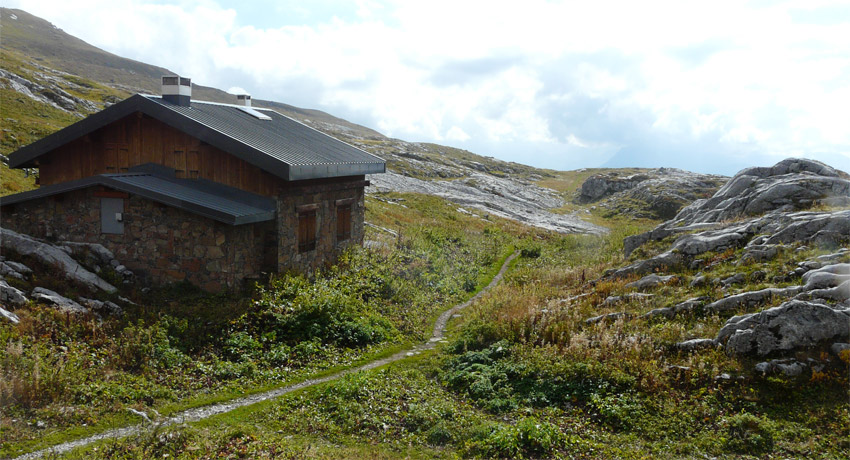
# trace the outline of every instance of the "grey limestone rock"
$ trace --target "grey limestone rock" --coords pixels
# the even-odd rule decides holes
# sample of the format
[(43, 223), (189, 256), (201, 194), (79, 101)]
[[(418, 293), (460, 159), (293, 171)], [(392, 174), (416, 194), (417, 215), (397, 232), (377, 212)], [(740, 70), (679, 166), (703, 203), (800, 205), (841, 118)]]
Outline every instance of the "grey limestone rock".
[[(697, 200), (684, 208), (673, 218), (649, 232), (629, 238), (624, 243), (624, 252), (628, 255), (637, 247), (650, 240), (658, 240), (694, 225), (721, 224), (743, 218), (759, 216), (768, 213), (779, 215), (808, 208), (817, 203), (832, 203), (837, 199), (845, 201), (850, 199), (850, 175), (813, 160), (790, 158), (768, 168), (748, 168), (738, 173), (709, 199)], [(805, 241), (820, 245), (838, 245), (847, 240), (850, 230), (850, 211), (833, 213), (830, 218), (818, 219), (810, 217), (791, 224), (789, 229), (774, 228), (771, 233), (776, 233), (766, 240), (762, 239), (757, 244), (772, 244)]]
[(110, 315), (119, 316), (123, 314), (123, 309), (116, 304), (110, 301), (102, 301), (94, 299), (80, 298), (80, 303), (90, 310), (101, 315)]
[(6, 229), (0, 228), (0, 244), (4, 248), (10, 249), (19, 254), (35, 257), (44, 263), (58, 267), (64, 272), (66, 277), (85, 285), (92, 289), (98, 289), (114, 293), (117, 289), (96, 275), (85, 269), (65, 252), (49, 244), (34, 239), (28, 236)]
[(0, 318), (1, 318), (14, 324), (18, 324), (20, 321), (19, 317), (14, 313), (9, 311), (8, 311), (1, 306), (0, 307)]
[(765, 356), (773, 353), (790, 351), (812, 347), (824, 342), (841, 342), (850, 338), (850, 323), (847, 316), (825, 305), (798, 300), (792, 300), (762, 312), (730, 318), (715, 339), (724, 345), (727, 353), (736, 355)]
[(75, 313), (86, 313), (88, 310), (76, 302), (61, 295), (53, 291), (40, 287), (36, 287), (31, 294), (32, 299), (38, 301), (49, 304), (54, 305), (64, 311)]
[(587, 324), (594, 324), (602, 322), (613, 322), (619, 319), (628, 319), (632, 316), (626, 312), (616, 312), (597, 316), (586, 319), (585, 322)]
[(675, 275), (670, 275), (662, 276), (655, 274), (650, 274), (636, 281), (626, 284), (625, 288), (633, 288), (639, 290), (648, 289), (673, 282), (678, 279)]
[(746, 282), (746, 278), (742, 273), (737, 273), (719, 281), (722, 285), (726, 287), (738, 284), (742, 284)]
[(830, 347), (830, 351), (837, 356), (841, 356), (842, 353), (847, 350), (850, 350), (850, 343), (835, 343)]
[(13, 305), (20, 306), (26, 304), (28, 300), (22, 291), (10, 285), (4, 280), (0, 280), (0, 303), (7, 305)]
[(714, 339), (702, 338), (698, 338), (676, 343), (675, 348), (684, 352), (692, 352), (703, 349), (717, 347), (718, 343)]
[(773, 297), (791, 297), (799, 292), (800, 288), (768, 288), (760, 290), (741, 293), (723, 298), (709, 304), (704, 307), (705, 311), (712, 312), (725, 312), (734, 310), (742, 307), (751, 308), (765, 303)]

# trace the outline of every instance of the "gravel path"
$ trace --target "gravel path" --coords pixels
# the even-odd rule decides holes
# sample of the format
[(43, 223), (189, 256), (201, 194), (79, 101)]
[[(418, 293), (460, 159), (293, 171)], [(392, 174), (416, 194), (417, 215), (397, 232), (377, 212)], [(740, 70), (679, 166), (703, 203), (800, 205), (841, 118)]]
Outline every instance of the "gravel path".
[(105, 439), (120, 438), (137, 434), (155, 425), (161, 427), (197, 421), (274, 398), (315, 385), (335, 380), (352, 373), (369, 370), (410, 357), (433, 348), (443, 339), (446, 325), (449, 319), (459, 311), (469, 306), (501, 281), (510, 263), (518, 254), (516, 252), (507, 258), (500, 270), (490, 283), (469, 300), (453, 307), (441, 314), (435, 323), (432, 336), (428, 341), (385, 358), (375, 360), (360, 366), (323, 377), (309, 380), (268, 391), (235, 399), (222, 403), (186, 410), (151, 424), (141, 424), (110, 430), (88, 437), (68, 442), (17, 457), (13, 460), (25, 460), (36, 459), (49, 454), (51, 457)]

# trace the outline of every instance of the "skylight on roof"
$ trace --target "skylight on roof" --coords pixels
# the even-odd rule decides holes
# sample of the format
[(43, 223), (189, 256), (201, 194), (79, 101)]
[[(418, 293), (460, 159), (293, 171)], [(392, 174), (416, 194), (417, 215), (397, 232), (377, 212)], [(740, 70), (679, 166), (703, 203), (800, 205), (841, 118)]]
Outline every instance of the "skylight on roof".
[(237, 108), (248, 114), (253, 116), (261, 120), (272, 120), (272, 118), (250, 107), (244, 106), (234, 106)]

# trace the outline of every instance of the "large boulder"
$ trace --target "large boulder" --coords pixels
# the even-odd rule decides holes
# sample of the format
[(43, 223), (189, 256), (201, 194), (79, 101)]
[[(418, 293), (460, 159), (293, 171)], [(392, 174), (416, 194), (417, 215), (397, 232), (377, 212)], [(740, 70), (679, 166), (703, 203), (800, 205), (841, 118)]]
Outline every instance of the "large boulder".
[(116, 288), (95, 274), (90, 272), (78, 263), (65, 252), (54, 246), (34, 239), (28, 236), (6, 229), (0, 228), (0, 246), (5, 249), (11, 250), (21, 255), (33, 257), (48, 265), (54, 266), (60, 269), (67, 278), (82, 284), (93, 290), (103, 290), (111, 293), (117, 291)]
[(726, 352), (733, 355), (762, 356), (778, 353), (785, 353), (808, 348), (823, 344), (831, 344), (837, 342), (846, 342), (850, 336), (850, 315), (847, 311), (836, 310), (824, 304), (798, 300), (792, 300), (762, 312), (732, 317), (720, 331), (715, 340), (724, 345)]

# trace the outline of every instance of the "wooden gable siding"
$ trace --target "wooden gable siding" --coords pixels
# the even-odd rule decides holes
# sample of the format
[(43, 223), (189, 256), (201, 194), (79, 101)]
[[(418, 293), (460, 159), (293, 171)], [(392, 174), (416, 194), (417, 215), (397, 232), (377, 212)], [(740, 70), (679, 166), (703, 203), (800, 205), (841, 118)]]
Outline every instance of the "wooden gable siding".
[(41, 185), (49, 185), (87, 177), (98, 174), (127, 172), (130, 167), (147, 163), (156, 163), (175, 169), (178, 178), (203, 178), (265, 196), (275, 196), (279, 186), (286, 186), (284, 181), (244, 161), (147, 116), (138, 113), (119, 120), (92, 133), (58, 148), (42, 157), (39, 167)]

